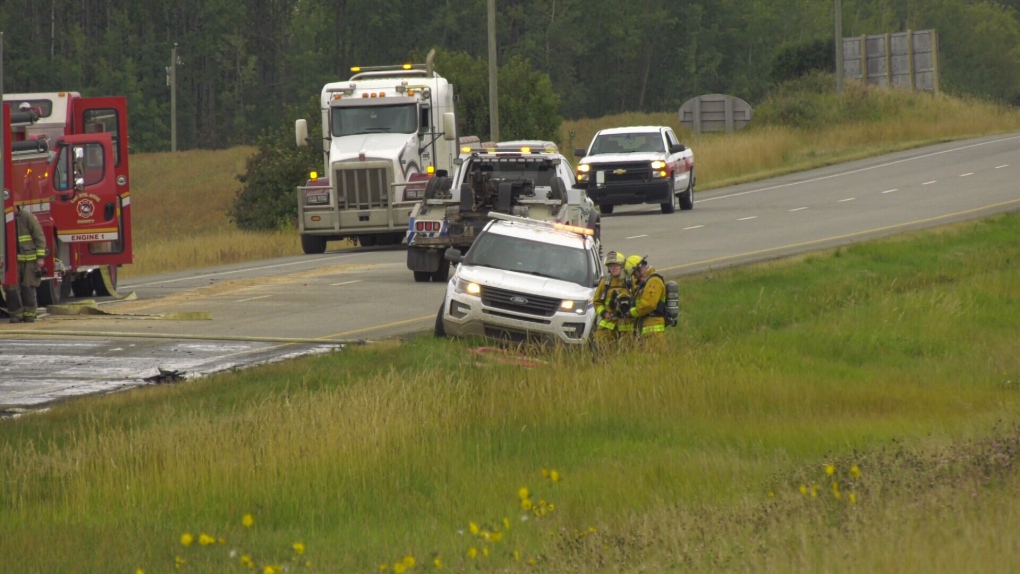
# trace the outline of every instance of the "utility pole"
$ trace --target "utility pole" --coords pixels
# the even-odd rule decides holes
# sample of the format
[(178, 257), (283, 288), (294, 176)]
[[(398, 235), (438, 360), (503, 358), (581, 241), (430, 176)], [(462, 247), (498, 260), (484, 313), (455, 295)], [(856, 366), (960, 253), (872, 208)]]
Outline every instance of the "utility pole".
[(490, 140), (494, 142), (499, 142), (499, 124), (497, 78), (496, 24), (496, 19), (495, 0), (488, 0), (488, 48), (489, 70), (489, 94), (490, 116)]
[[(836, 81), (837, 93), (841, 95), (843, 91), (844, 73), (841, 9), (841, 0), (834, 0), (835, 4), (835, 45)], [(866, 66), (866, 62), (862, 62), (862, 66)]]
[(176, 111), (176, 77), (177, 55), (177, 43), (175, 43), (172, 52), (171, 65), (168, 72), (168, 83), (171, 88), (171, 152), (177, 152)]

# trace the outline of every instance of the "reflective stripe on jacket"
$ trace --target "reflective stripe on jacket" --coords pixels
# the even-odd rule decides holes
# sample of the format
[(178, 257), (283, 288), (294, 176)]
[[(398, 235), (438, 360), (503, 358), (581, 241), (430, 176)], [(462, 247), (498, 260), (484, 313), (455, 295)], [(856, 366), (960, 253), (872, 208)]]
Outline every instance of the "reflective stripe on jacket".
[(45, 235), (41, 226), (34, 214), (23, 208), (18, 208), (15, 215), (18, 249), (17, 261), (22, 262), (30, 262), (46, 256), (46, 244)]
[(609, 309), (610, 302), (615, 298), (613, 297), (630, 296), (627, 279), (622, 274), (618, 277), (606, 276), (599, 283), (593, 296), (593, 304), (597, 315), (600, 319), (598, 327), (605, 329), (613, 329), (617, 327), (616, 321), (612, 319), (603, 319), (602, 314), (607, 310), (614, 314), (615, 309)]
[(665, 318), (661, 316), (651, 316), (659, 307), (660, 302), (664, 303), (666, 298), (665, 282), (661, 276), (655, 273), (653, 268), (649, 268), (647, 277), (638, 284), (635, 296), (635, 302), (630, 312), (631, 316), (639, 321), (641, 335), (665, 331)]

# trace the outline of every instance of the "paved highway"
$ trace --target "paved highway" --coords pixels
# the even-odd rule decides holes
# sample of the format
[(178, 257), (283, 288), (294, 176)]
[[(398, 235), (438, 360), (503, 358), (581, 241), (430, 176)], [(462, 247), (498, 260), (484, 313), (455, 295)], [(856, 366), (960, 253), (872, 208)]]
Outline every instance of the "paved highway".
[[(313, 340), (351, 341), (407, 335), (431, 329), (446, 285), (414, 283), (401, 248), (372, 248), (303, 256), (124, 280), (119, 291), (138, 293), (137, 301), (104, 302), (101, 307), (115, 315), (92, 317), (47, 316), (31, 326), (0, 324), (0, 409), (44, 404), (61, 398), (140, 385), (160, 368), (186, 371), (190, 377), (337, 348)], [(646, 255), (661, 272), (677, 275), (837, 246), (910, 230), (943, 225), (1020, 208), (1020, 133), (942, 144), (731, 187), (696, 193), (694, 210), (664, 216), (653, 206), (624, 206), (602, 220), (604, 249)], [(208, 311), (213, 319), (205, 321), (166, 320), (159, 317), (183, 311)]]

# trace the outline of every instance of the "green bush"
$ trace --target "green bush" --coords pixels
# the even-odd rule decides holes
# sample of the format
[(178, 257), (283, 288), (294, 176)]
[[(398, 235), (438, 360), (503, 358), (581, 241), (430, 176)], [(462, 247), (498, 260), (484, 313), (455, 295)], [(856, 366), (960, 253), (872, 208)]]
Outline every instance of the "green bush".
[(836, 70), (833, 39), (816, 39), (793, 43), (787, 43), (779, 48), (775, 57), (771, 74), (773, 82), (780, 83), (796, 79), (813, 72), (825, 72), (832, 73)]

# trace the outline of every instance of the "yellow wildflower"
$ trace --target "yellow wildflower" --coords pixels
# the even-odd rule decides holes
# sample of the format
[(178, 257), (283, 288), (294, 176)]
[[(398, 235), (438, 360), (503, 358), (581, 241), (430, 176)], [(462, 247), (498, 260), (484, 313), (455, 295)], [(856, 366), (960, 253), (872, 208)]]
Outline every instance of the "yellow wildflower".
[(275, 565), (267, 565), (263, 570), (263, 574), (280, 574), (282, 571), (282, 567)]
[(145, 574), (143, 569), (140, 569), (140, 568), (136, 570), (136, 574)]
[(467, 552), (467, 556), (471, 559), (475, 559), (477, 557), (478, 551), (476, 547), (470, 547)]
[(861, 477), (861, 473), (859, 467), (855, 465), (853, 465), (850, 469), (850, 473), (852, 477), (857, 478)]
[(519, 550), (514, 550), (513, 556), (514, 556), (515, 561), (520, 561), (521, 555)]
[(532, 501), (528, 498), (524, 498), (521, 502), (521, 507), (525, 510), (530, 510), (533, 506)]
[(496, 531), (498, 532), (491, 533), (489, 538), (494, 542), (500, 542), (503, 536), (502, 532)]
[(413, 555), (408, 555), (404, 557), (402, 562), (405, 567), (410, 568), (414, 567), (416, 565), (416, 561)]
[(770, 491), (768, 495), (770, 498), (774, 498), (775, 496), (774, 492), (772, 491)]
[(292, 546), (292, 547), (296, 554), (300, 555), (304, 554), (306, 548), (304, 544), (300, 542), (295, 542)]
[(245, 554), (240, 557), (240, 563), (244, 566), (250, 569), (254, 568), (255, 564), (251, 557)]
[(388, 570), (389, 567), (388, 564), (384, 563), (385, 564), (380, 564), (378, 569), (380, 572), (384, 572)]
[(588, 529), (590, 533), (594, 533), (597, 531), (595, 527), (593, 526), (589, 526), (589, 529)]
[(442, 563), (440, 557), (436, 557), (433, 561), (433, 562), (435, 569), (440, 570), (443, 568)]
[(549, 512), (553, 512), (555, 509), (555, 505), (553, 504), (549, 504), (547, 509)]
[(218, 543), (222, 545), (224, 545), (226, 544), (226, 540), (224, 537), (220, 537), (219, 539), (218, 537)]
[(810, 494), (812, 498), (816, 498), (819, 487), (817, 484), (813, 484), (811, 488), (811, 494)]
[(511, 523), (508, 517), (504, 517), (503, 519), (503, 523), (505, 527), (506, 530), (509, 530), (511, 526)]
[(207, 546), (215, 543), (216, 542), (215, 538), (204, 533), (201, 533), (199, 537), (199, 543), (203, 546)]
[(489, 556), (489, 550), (487, 546), (485, 548), (484, 546), (482, 551), (484, 556), (487, 557)]
[(856, 504), (856, 497), (854, 493), (849, 493), (848, 498), (850, 503), (852, 504)]
[(529, 490), (525, 487), (521, 487), (518, 492), (518, 495), (521, 500), (524, 500), (529, 498)]
[(246, 513), (242, 518), (242, 525), (246, 527), (251, 527), (254, 523), (254, 519), (251, 513)]
[(470, 532), (474, 535), (478, 535), (480, 530), (478, 524), (473, 522), (470, 522), (469, 527)]
[(536, 564), (536, 560), (534, 558), (530, 558), (527, 562), (528, 564), (533, 566)]
[(801, 484), (799, 488), (799, 492), (803, 495), (806, 495), (808, 490), (806, 485), (805, 484)]
[(832, 476), (835, 472), (835, 466), (831, 464), (827, 464), (829, 465), (826, 465), (825, 470), (826, 474)]
[(393, 568), (393, 572), (396, 574), (404, 574), (407, 570), (406, 566), (402, 563), (399, 562), (394, 564)]
[(184, 564), (188, 561), (184, 558), (176, 555), (175, 560), (175, 566), (177, 569), (181, 569)]
[(190, 533), (187, 532), (181, 535), (180, 541), (183, 546), (187, 547), (191, 545), (194, 540), (194, 536)]
[(555, 470), (551, 470), (550, 472), (550, 476), (549, 477), (552, 482), (557, 482), (560, 480), (560, 476), (559, 472)]

